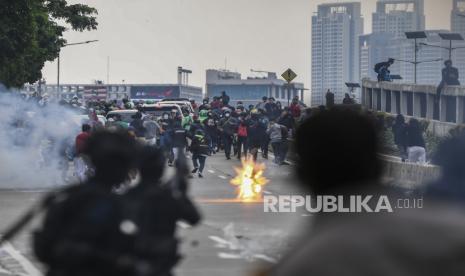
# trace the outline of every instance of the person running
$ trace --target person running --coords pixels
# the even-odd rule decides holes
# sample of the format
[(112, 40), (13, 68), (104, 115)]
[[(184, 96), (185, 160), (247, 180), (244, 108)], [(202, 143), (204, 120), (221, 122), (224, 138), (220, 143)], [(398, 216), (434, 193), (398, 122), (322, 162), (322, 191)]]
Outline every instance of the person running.
[(172, 142), (172, 151), (173, 155), (171, 157), (169, 164), (173, 164), (176, 160), (176, 159), (179, 155), (179, 151), (185, 152), (184, 151), (188, 144), (187, 139), (188, 135), (188, 131), (184, 128), (182, 127), (182, 123), (180, 118), (177, 118), (174, 123), (174, 126), (171, 132)]
[(263, 143), (264, 135), (266, 135), (266, 128), (263, 127), (261, 122), (260, 122), (258, 114), (254, 113), (253, 115), (252, 113), (248, 124), (248, 133), (247, 146), (250, 153), (251, 154), (254, 161), (257, 161), (258, 156), (258, 152), (261, 147)]
[(76, 137), (75, 142), (75, 150), (76, 156), (74, 159), (75, 174), (77, 177), (80, 183), (84, 183), (88, 178), (90, 174), (90, 167), (89, 163), (88, 158), (85, 154), (86, 146), (89, 139), (91, 135), (91, 126), (88, 124), (82, 124), (82, 132)]
[(157, 145), (157, 135), (161, 132), (161, 128), (159, 124), (156, 121), (154, 116), (146, 116), (148, 117), (144, 118), (143, 125), (146, 131), (145, 132), (145, 137), (147, 145), (153, 146)]
[(265, 115), (263, 110), (258, 110), (257, 114), (256, 110), (252, 110), (251, 115), (252, 118), (257, 118), (259, 123), (259, 128), (258, 128), (261, 144), (261, 148), (262, 156), (264, 159), (268, 159), (269, 144), (270, 142), (269, 136), (266, 132), (269, 124), (269, 118)]
[(247, 157), (248, 143), (248, 123), (242, 115), (240, 118), (239, 116), (239, 124), (237, 134), (237, 157), (240, 161), (241, 160), (242, 154), (243, 152), (245, 157)]
[(161, 120), (160, 118), (159, 123), (161, 127), (160, 142), (160, 146), (164, 152), (166, 157), (170, 160), (172, 160), (170, 156), (172, 155), (172, 145), (171, 132), (174, 126), (174, 121), (171, 116), (169, 112), (164, 112), (162, 115)]
[(141, 112), (137, 112), (136, 114), (132, 116), (133, 121), (130, 124), (130, 126), (134, 128), (134, 131), (137, 138), (140, 142), (145, 142), (145, 134), (146, 130), (144, 126), (144, 124), (142, 118), (143, 117)]
[(204, 127), (206, 135), (209, 137), (210, 143), (211, 152), (215, 154), (217, 150), (218, 152), (219, 136), (219, 131), (214, 119), (213, 118), (209, 118), (204, 121)]
[(202, 129), (197, 129), (194, 136), (192, 137), (192, 141), (190, 146), (190, 150), (192, 153), (192, 160), (194, 168), (192, 171), (192, 174), (198, 173), (198, 177), (201, 178), (203, 177), (203, 170), (204, 170), (207, 157), (210, 155), (210, 143), (209, 138)]
[(231, 159), (231, 150), (233, 143), (234, 136), (237, 132), (238, 122), (237, 118), (235, 118), (231, 116), (231, 112), (227, 111), (224, 113), (224, 117), (220, 122), (220, 129), (222, 132), (222, 140), (224, 147), (226, 159), (229, 160)]
[(281, 157), (282, 147), (282, 142), (283, 138), (282, 131), (282, 126), (275, 121), (271, 121), (268, 129), (267, 130), (267, 134), (269, 135), (272, 148), (275, 156), (274, 163), (280, 165), (282, 164), (284, 160), (283, 161)]

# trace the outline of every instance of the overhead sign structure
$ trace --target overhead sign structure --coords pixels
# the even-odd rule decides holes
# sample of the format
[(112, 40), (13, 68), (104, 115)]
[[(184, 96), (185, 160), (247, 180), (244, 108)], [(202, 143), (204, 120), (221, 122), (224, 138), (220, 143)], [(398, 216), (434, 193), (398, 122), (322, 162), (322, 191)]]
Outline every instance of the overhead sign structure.
[(291, 83), (297, 76), (297, 74), (291, 69), (289, 69), (285, 71), (281, 76), (289, 83)]

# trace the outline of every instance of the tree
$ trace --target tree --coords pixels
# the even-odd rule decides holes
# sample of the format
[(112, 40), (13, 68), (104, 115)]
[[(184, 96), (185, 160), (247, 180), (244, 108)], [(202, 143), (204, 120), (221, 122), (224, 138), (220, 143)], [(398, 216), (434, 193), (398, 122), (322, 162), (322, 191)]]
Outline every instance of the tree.
[(0, 83), (8, 87), (21, 87), (26, 83), (33, 83), (42, 78), (41, 71), (46, 61), (51, 61), (57, 58), (61, 47), (65, 46), (66, 42), (62, 34), (69, 28), (76, 31), (95, 30), (97, 26), (96, 16), (97, 12), (95, 8), (80, 4), (69, 5), (66, 0), (0, 0)]

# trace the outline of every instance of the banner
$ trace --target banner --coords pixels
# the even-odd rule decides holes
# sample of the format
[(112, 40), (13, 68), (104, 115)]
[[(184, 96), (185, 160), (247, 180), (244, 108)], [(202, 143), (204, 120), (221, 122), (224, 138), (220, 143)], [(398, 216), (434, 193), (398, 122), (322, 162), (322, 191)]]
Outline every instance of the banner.
[(130, 91), (131, 95), (131, 100), (143, 99), (160, 100), (167, 98), (178, 98), (180, 93), (179, 86), (132, 86)]
[(83, 97), (84, 101), (95, 101), (99, 100), (106, 101), (107, 97), (107, 86), (96, 85), (94, 86), (84, 86), (83, 93)]

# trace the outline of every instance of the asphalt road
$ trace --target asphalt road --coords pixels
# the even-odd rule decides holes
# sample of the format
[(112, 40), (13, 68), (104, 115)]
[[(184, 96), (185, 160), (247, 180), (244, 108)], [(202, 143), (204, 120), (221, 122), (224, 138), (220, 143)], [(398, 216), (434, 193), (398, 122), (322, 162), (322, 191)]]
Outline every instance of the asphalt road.
[[(204, 219), (199, 226), (192, 228), (183, 223), (179, 224), (179, 235), (182, 239), (181, 252), (185, 256), (176, 270), (177, 275), (201, 276), (216, 275), (228, 276), (233, 275), (250, 275), (258, 269), (273, 265), (290, 248), (298, 236), (300, 229), (304, 229), (311, 218), (304, 214), (298, 213), (286, 213), (280, 214), (263, 212), (263, 203), (246, 203), (234, 201), (236, 197), (236, 189), (229, 182), (235, 175), (234, 167), (240, 166), (240, 162), (236, 160), (225, 160), (224, 155), (219, 153), (207, 159), (204, 178), (194, 177), (191, 182), (190, 193), (200, 209)], [(21, 273), (25, 275), (40, 275), (40, 265), (35, 261), (29, 245), (33, 228), (39, 224), (39, 218), (27, 229), (22, 233), (8, 246), (0, 249), (0, 275), (13, 275)], [(22, 213), (36, 202), (46, 191), (25, 190), (21, 191), (5, 191), (0, 191), (0, 233)], [(267, 160), (258, 160), (264, 162), (267, 167), (265, 175), (270, 181), (264, 188), (266, 194), (280, 195), (301, 194), (295, 183), (292, 166), (278, 166)], [(167, 174), (174, 172), (170, 169)]]

